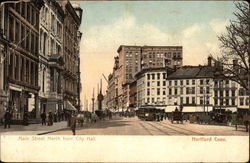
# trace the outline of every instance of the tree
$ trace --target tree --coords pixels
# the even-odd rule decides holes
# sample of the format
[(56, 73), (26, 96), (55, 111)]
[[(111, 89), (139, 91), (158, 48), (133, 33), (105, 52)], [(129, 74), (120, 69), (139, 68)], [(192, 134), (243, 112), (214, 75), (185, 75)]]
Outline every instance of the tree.
[(245, 1), (235, 2), (235, 6), (237, 10), (234, 14), (236, 19), (230, 21), (230, 24), (226, 28), (226, 32), (218, 37), (221, 44), (220, 48), (222, 53), (218, 58), (220, 63), (222, 63), (223, 67), (223, 75), (236, 82), (240, 84), (244, 88), (248, 91), (250, 91), (249, 89), (250, 75), (249, 66), (250, 66), (249, 37), (250, 12), (249, 8), (249, 4)]

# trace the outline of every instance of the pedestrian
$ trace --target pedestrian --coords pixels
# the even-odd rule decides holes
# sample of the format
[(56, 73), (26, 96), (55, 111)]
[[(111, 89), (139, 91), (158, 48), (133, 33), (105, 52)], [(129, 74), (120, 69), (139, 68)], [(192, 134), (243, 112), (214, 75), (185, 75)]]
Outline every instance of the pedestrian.
[(109, 111), (109, 120), (112, 120), (112, 113), (113, 112)]
[(42, 125), (46, 125), (46, 113), (44, 111), (43, 114), (42, 112), (40, 116), (42, 120)]
[(11, 113), (7, 110), (4, 115), (4, 129), (8, 128), (7, 127), (7, 125), (9, 129), (10, 128), (11, 118)]
[(28, 124), (28, 111), (26, 110), (24, 111), (23, 120), (23, 125), (27, 126)]
[(49, 112), (48, 119), (48, 126), (52, 126), (53, 124), (53, 117), (52, 112)]
[(73, 135), (77, 134), (75, 133), (76, 127), (76, 114), (73, 114), (72, 118), (71, 116), (71, 121), (70, 125)]
[(54, 115), (54, 122), (57, 122), (57, 112), (55, 112)]

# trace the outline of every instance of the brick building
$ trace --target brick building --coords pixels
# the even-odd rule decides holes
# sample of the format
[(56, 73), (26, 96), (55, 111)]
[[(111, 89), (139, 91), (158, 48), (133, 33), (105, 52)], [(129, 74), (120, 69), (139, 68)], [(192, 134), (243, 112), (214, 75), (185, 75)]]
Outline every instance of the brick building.
[[(116, 70), (116, 75), (113, 74), (117, 80), (117, 96), (116, 94), (117, 102), (117, 106), (121, 112), (124, 110), (131, 104), (130, 99), (136, 99), (136, 93), (130, 93), (131, 88), (131, 84), (135, 81), (135, 74), (139, 72), (144, 69), (157, 68), (169, 67), (170, 68), (177, 68), (182, 66), (182, 46), (133, 46), (121, 45), (117, 51), (118, 53), (119, 65)], [(135, 97), (130, 97), (133, 95)]]

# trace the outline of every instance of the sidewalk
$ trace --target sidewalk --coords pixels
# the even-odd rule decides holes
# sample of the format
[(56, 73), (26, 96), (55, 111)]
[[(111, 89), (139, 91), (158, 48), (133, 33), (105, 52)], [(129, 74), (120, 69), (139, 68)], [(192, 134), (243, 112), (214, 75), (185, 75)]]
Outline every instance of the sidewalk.
[(54, 132), (60, 130), (62, 130), (68, 128), (67, 125), (67, 121), (60, 121), (62, 122), (53, 123), (53, 126), (47, 126), (39, 124), (31, 124), (27, 126), (19, 125), (11, 125), (10, 128), (8, 128), (4, 129), (4, 126), (0, 126), (0, 134), (3, 135), (39, 135), (47, 133)]

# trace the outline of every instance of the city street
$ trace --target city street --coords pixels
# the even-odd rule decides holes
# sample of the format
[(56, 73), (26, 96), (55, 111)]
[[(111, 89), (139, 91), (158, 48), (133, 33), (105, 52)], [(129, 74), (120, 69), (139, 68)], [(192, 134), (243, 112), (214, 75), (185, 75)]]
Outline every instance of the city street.
[[(231, 136), (235, 135), (240, 136), (248, 136), (248, 132), (245, 132), (244, 128), (240, 128), (236, 131), (234, 126), (228, 126), (208, 125), (190, 124), (189, 122), (185, 122), (182, 124), (175, 124), (177, 123), (172, 124), (169, 120), (164, 120), (160, 122), (150, 121), (144, 121), (140, 120), (136, 117), (129, 118), (123, 117), (114, 117), (113, 120), (109, 120), (99, 121), (94, 124), (89, 124), (91, 123), (86, 124), (82, 127), (78, 127), (76, 131), (76, 135), (179, 135), (177, 136), (186, 135), (220, 135)], [(72, 135), (71, 129), (65, 129), (55, 132), (47, 133), (53, 135)]]

